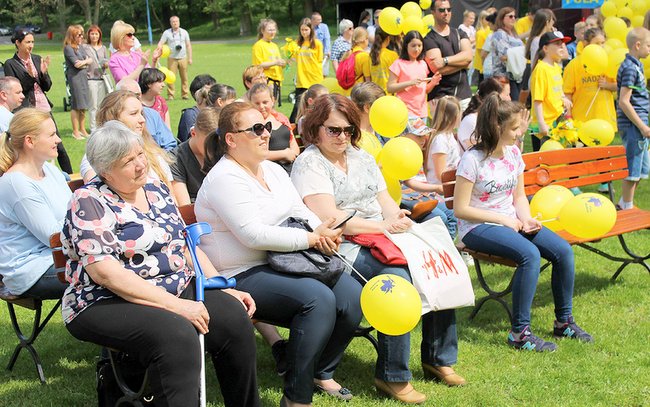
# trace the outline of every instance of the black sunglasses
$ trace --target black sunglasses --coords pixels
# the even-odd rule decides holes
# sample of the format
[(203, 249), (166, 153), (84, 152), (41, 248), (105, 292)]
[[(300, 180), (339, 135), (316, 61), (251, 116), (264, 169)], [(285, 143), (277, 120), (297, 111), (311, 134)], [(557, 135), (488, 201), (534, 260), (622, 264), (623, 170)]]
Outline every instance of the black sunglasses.
[(241, 130), (237, 130), (237, 132), (247, 132), (251, 131), (258, 137), (263, 135), (265, 130), (270, 134), (272, 130), (272, 124), (269, 120), (266, 124), (258, 123), (255, 124), (249, 128)]
[(451, 12), (452, 10), (452, 8), (450, 7), (448, 8), (439, 8), (437, 9), (439, 13)]
[(132, 37), (136, 34), (131, 32), (129, 33), (127, 33), (126, 36), (128, 37)]
[(356, 129), (354, 125), (346, 126), (346, 127), (324, 126), (325, 125), (321, 126), (324, 127), (328, 136), (333, 137), (337, 137), (341, 135), (341, 133), (344, 133), (347, 137), (351, 137), (354, 133)]

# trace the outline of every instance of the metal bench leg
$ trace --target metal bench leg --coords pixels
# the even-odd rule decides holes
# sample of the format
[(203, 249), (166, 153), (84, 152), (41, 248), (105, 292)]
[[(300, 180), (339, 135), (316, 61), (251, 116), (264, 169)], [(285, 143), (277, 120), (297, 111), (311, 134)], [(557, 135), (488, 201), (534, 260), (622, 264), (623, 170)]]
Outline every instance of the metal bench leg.
[(34, 303), (35, 307), (34, 312), (34, 316), (32, 328), (30, 336), (26, 338), (21, 329), (15, 311), (14, 304), (8, 302), (8, 308), (13, 329), (19, 341), (11, 357), (7, 366), (7, 370), (11, 371), (14, 367), (21, 350), (24, 348), (29, 352), (34, 363), (41, 383), (45, 384), (46, 380), (40, 358), (36, 350), (33, 345), (38, 336), (42, 331), (61, 304), (61, 300), (58, 300), (54, 307), (50, 311), (44, 320), (41, 323), (42, 301), (34, 299)]
[(508, 286), (504, 290), (498, 291), (493, 290), (488, 284), (484, 277), (479, 259), (474, 258), (475, 268), (479, 283), (488, 295), (483, 297), (478, 300), (469, 318), (473, 319), (487, 300), (493, 300), (501, 304), (506, 311), (510, 322), (512, 322), (512, 312), (509, 304), (501, 297), (504, 297), (511, 292), (514, 278), (514, 272)]
[(128, 384), (120, 367), (119, 368), (118, 355), (123, 352), (114, 351), (109, 349), (109, 354), (112, 370), (118, 386), (124, 395), (118, 399), (115, 405), (117, 407), (121, 405), (126, 405), (139, 407), (143, 405), (141, 401), (148, 386), (148, 376), (149, 372), (146, 368), (144, 376), (138, 390), (134, 391)]
[(647, 262), (650, 258), (650, 254), (643, 256), (638, 255), (631, 251), (626, 242), (623, 235), (618, 235), (618, 239), (621, 246), (625, 252), (629, 257), (625, 258), (613, 255), (590, 245), (587, 243), (581, 243), (577, 245), (607, 259), (621, 264), (611, 278), (611, 281), (614, 282), (626, 267), (631, 264), (638, 264), (640, 265), (650, 272), (650, 267)]
[(354, 337), (362, 337), (368, 340), (373, 346), (377, 354), (379, 353), (378, 348), (378, 343), (377, 339), (370, 333), (376, 328), (372, 327), (364, 327), (360, 326), (355, 330)]

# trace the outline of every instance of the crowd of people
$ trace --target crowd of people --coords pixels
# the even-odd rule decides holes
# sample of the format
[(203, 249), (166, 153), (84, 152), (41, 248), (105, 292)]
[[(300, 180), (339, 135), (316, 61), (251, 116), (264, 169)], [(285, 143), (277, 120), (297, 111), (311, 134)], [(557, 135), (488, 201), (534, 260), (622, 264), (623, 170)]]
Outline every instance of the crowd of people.
[[(111, 54), (103, 44), (100, 27), (69, 26), (64, 41), (66, 80), (71, 90), (71, 119), (74, 138), (88, 138), (80, 169), (85, 185), (71, 194), (65, 180), (73, 169), (51, 114), (49, 60), (32, 53), (35, 36), (26, 30), (14, 33), (15, 55), (5, 63), (6, 78), (0, 78), (0, 274), (11, 293), (45, 299), (62, 298), (63, 321), (74, 338), (127, 352), (151, 370), (153, 394), (167, 405), (196, 405), (199, 385), (199, 332), (205, 335), (226, 406), (259, 406), (254, 328), (267, 340), (284, 382), (282, 406), (310, 406), (315, 390), (344, 401), (353, 398), (353, 392), (335, 379), (337, 367), (362, 318), (360, 295), (365, 280), (378, 275), (395, 275), (411, 281), (409, 267), (382, 263), (369, 249), (354, 242), (355, 234), (405, 233), (411, 226), (409, 199), (397, 205), (367, 144), (380, 148), (386, 139), (373, 129), (368, 115), (374, 101), (392, 93), (405, 103), (409, 118), (403, 134), (420, 145), (424, 161), (418, 175), (403, 182), (404, 196), (438, 200), (440, 205), (424, 219), (440, 216), (452, 238), (472, 249), (510, 259), (518, 263), (512, 290), (513, 318), (506, 344), (523, 351), (554, 351), (558, 344), (533, 334), (531, 313), (542, 257), (551, 262), (554, 306), (553, 337), (592, 342), (593, 338), (575, 322), (573, 310), (574, 254), (568, 243), (532, 217), (523, 184), (524, 136), (532, 124), (536, 150), (559, 120), (572, 116), (581, 121), (601, 117), (616, 126), (626, 148), (629, 175), (623, 182), (620, 210), (631, 208), (639, 181), (648, 177), (648, 93), (641, 59), (650, 55), (649, 27), (633, 28), (627, 36), (628, 53), (615, 78), (589, 76), (579, 54), (585, 46), (606, 41), (597, 16), (576, 27), (578, 40), (569, 63), (568, 38), (556, 29), (552, 10), (533, 7), (518, 21), (513, 7), (480, 11), (478, 16), (467, 10), (458, 29), (451, 26), (450, 1), (434, 0), (431, 10), (435, 24), (426, 36), (414, 30), (399, 36), (388, 35), (378, 24), (381, 9), (360, 17), (358, 26), (345, 18), (338, 23), (339, 35), (333, 42), (319, 12), (299, 21), (296, 40), (299, 50), (287, 59), (274, 41), (279, 26), (272, 19), (261, 19), (250, 66), (241, 74), (246, 93), (238, 98), (233, 87), (203, 73), (188, 83), (187, 70), (192, 63), (191, 39), (174, 16), (153, 53), (141, 50), (132, 25), (117, 20), (110, 32)], [(426, 377), (454, 387), (467, 383), (454, 369), (459, 355), (454, 309), (428, 312), (422, 316), (421, 366)], [(428, 398), (411, 385), (410, 332), (396, 337), (380, 333), (373, 385), (384, 395), (405, 403), (420, 404)], [(311, 248), (327, 256), (342, 254), (358, 273), (345, 272), (332, 286), (309, 277), (281, 273), (269, 265), (266, 252), (292, 252)], [(184, 222), (177, 207), (193, 203), (197, 220), (211, 224), (212, 234), (203, 237), (198, 257), (206, 276), (236, 277), (238, 290), (207, 291), (204, 303), (194, 301), (194, 272), (183, 236)], [(192, 97), (197, 105), (182, 112), (175, 138), (163, 89), (166, 73), (154, 67), (167, 45), (171, 50), (168, 67), (180, 71), (182, 99)], [(289, 118), (277, 110), (286, 64), (296, 64), (296, 103)], [(331, 65), (335, 72), (350, 57), (354, 63), (355, 85), (338, 93), (321, 84)], [(48, 243), (50, 235), (60, 231), (67, 261), (64, 284), (57, 279)], [(458, 169), (453, 211), (444, 206), (441, 176), (448, 169)], [(311, 230), (291, 228), (282, 223), (291, 216), (308, 220)], [(333, 226), (350, 211), (357, 211), (346, 224)], [(167, 100), (176, 97), (175, 88), (168, 86)], [(89, 114), (91, 134), (86, 133), (86, 110)], [(285, 340), (275, 327), (289, 329)], [(478, 77), (476, 92), (469, 86)], [(49, 162), (57, 158), (60, 170)]]

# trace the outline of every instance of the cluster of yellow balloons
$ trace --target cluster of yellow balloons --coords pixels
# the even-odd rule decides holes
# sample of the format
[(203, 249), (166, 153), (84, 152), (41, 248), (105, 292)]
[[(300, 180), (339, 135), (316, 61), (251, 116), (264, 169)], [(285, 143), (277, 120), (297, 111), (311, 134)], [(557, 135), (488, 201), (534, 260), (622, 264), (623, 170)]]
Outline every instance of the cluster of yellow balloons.
[(413, 285), (403, 278), (395, 275), (378, 275), (367, 282), (363, 287), (360, 299), (362, 311), (369, 324), (379, 331), (387, 335), (402, 335), (411, 331), (418, 323), (421, 315), (422, 305), (419, 294)]
[(162, 66), (157, 68), (159, 70), (164, 74), (165, 74), (165, 83), (170, 84), (171, 84), (175, 83), (176, 79), (176, 74), (167, 68)]
[(531, 215), (541, 221), (545, 226), (554, 231), (564, 230), (577, 237), (586, 239), (597, 238), (609, 232), (613, 227), (617, 218), (616, 208), (610, 200), (596, 193), (584, 193), (574, 196), (568, 188), (558, 185), (550, 185), (539, 190), (533, 197), (530, 203)]
[(170, 56), (171, 51), (170, 47), (166, 44), (165, 43), (162, 47), (161, 59), (162, 58), (166, 58)]
[(422, 16), (422, 10), (431, 7), (431, 0), (420, 0), (419, 4), (412, 1), (405, 2), (399, 10), (394, 7), (387, 7), (382, 10), (379, 16), (379, 24), (382, 30), (390, 35), (397, 35), (411, 31), (418, 31), (424, 36), (432, 29), (434, 22), (432, 15)]
[(613, 140), (615, 135), (615, 131), (612, 125), (608, 121), (601, 119), (593, 119), (583, 123), (578, 130), (578, 137), (584, 144), (591, 147), (594, 146), (605, 146), (610, 144)]
[(641, 27), (643, 24), (644, 15), (650, 8), (650, 1), (646, 0), (606, 0), (601, 7), (601, 13), (606, 19), (611, 18), (620, 18), (624, 17), (629, 19), (631, 22), (633, 27)]

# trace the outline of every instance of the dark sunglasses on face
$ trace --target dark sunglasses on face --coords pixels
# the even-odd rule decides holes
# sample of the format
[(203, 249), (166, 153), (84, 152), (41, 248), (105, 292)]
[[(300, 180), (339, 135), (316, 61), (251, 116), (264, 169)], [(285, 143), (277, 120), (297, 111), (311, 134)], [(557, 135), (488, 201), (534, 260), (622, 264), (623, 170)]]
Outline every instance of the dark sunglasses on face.
[(350, 137), (354, 134), (355, 130), (355, 126), (352, 125), (344, 127), (327, 126), (323, 125), (322, 127), (324, 127), (326, 131), (326, 134), (331, 137), (337, 137), (341, 135), (341, 133), (344, 133), (346, 137)]
[(439, 8), (437, 9), (439, 13), (443, 13), (447, 12), (451, 13), (452, 9), (453, 8), (449, 7), (447, 8)]
[(272, 130), (272, 124), (269, 120), (266, 124), (258, 123), (255, 124), (249, 128), (241, 130), (237, 130), (237, 132), (248, 132), (252, 131), (255, 135), (259, 137), (263, 135), (265, 130), (270, 134)]
[(136, 34), (134, 33), (127, 33), (126, 36), (128, 37), (132, 37)]

